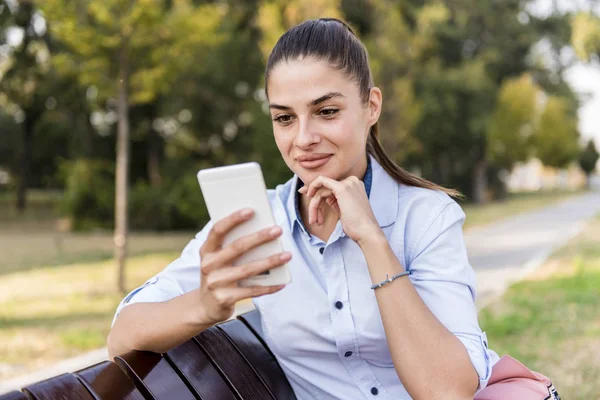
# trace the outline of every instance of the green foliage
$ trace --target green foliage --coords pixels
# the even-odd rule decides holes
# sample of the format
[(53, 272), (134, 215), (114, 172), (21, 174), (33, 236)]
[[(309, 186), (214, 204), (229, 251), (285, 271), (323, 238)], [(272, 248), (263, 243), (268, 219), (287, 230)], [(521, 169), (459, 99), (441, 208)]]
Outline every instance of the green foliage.
[(572, 43), (576, 53), (582, 60), (589, 61), (593, 56), (597, 57), (600, 52), (600, 18), (590, 13), (580, 13), (572, 18)]
[(12, 116), (5, 113), (0, 108), (0, 123), (1, 129), (0, 150), (0, 166), (14, 172), (16, 160), (16, 154), (20, 149), (20, 143), (19, 139), (21, 134), (21, 129)]
[(515, 162), (525, 161), (531, 156), (531, 137), (534, 132), (539, 113), (537, 103), (540, 90), (532, 81), (531, 77), (526, 74), (521, 77), (506, 80), (500, 89), (496, 108), (490, 120), (490, 125), (488, 133), (488, 157), (494, 164), (510, 170)]
[(596, 169), (597, 163), (600, 157), (600, 155), (597, 150), (594, 142), (591, 138), (584, 149), (581, 153), (579, 157), (579, 163), (582, 169), (585, 173), (589, 175)]
[(95, 160), (79, 159), (74, 161), (64, 160), (60, 166), (60, 174), (65, 183), (65, 191), (61, 206), (64, 213), (72, 219), (74, 229), (87, 229), (97, 226), (107, 228), (113, 226), (114, 214), (114, 165), (106, 160)]
[[(120, 50), (128, 48), (131, 140), (130, 203), (132, 229), (167, 229), (197, 226), (207, 219), (194, 174), (198, 168), (253, 160), (261, 163), (268, 186), (272, 188), (292, 176), (274, 142), (263, 91), (263, 75), (266, 58), (282, 32), (305, 19), (326, 16), (348, 19), (368, 48), (376, 85), (382, 89), (384, 100), (380, 124), (381, 138), (388, 154), (405, 167), (418, 169), (425, 177), (472, 194), (475, 165), (484, 165), (490, 194), (501, 196), (504, 190), (497, 173), (537, 152), (554, 166), (573, 158), (574, 119), (577, 105), (575, 95), (561, 78), (560, 67), (546, 67), (530, 50), (544, 36), (557, 54), (571, 38), (570, 19), (557, 14), (541, 21), (525, 14), (528, 1), (469, 0), (458, 2), (407, 0), (291, 0), (244, 0), (207, 1), (187, 0), (48, 0), (36, 2), (49, 30), (44, 36), (32, 39), (29, 53), (16, 50), (0, 61), (0, 72), (12, 67), (12, 76), (0, 78), (5, 93), (0, 95), (0, 106), (9, 124), (1, 123), (0, 164), (15, 167), (23, 127), (15, 123), (15, 113), (32, 99), (40, 112), (33, 138), (31, 185), (57, 187), (54, 175), (57, 160), (105, 160), (111, 166), (115, 157), (117, 67)], [(73, 218), (83, 218), (82, 226), (112, 226), (112, 195), (94, 203), (75, 201), (68, 207)], [(6, 5), (0, 13), (0, 45), (5, 41), (5, 28), (18, 23)], [(113, 176), (93, 167), (88, 173), (108, 185)], [(548, 113), (538, 100), (544, 94), (563, 101), (560, 106), (550, 101)], [(84, 189), (71, 186), (66, 191), (84, 199)], [(554, 122), (553, 111), (569, 117)], [(579, 37), (580, 28), (574, 29), (574, 37)]]
[(164, 183), (159, 186), (152, 186), (144, 182), (138, 183), (131, 192), (130, 205), (130, 222), (132, 229), (149, 230), (198, 229), (208, 222), (208, 214), (194, 171), (190, 170), (186, 173), (172, 179), (163, 179)]
[(568, 104), (564, 99), (554, 96), (549, 96), (545, 108), (540, 117), (539, 126), (533, 137), (536, 151), (536, 156), (546, 165), (559, 168), (564, 167), (577, 158), (579, 151), (577, 121), (574, 117), (570, 115)]
[(100, 99), (106, 99), (115, 95), (117, 71), (115, 61), (122, 49), (126, 48), (131, 64), (129, 69), (131, 85), (131, 104), (143, 104), (151, 101), (159, 94), (170, 90), (170, 86), (180, 73), (198, 65), (193, 63), (192, 54), (199, 50), (207, 52), (222, 38), (216, 31), (221, 21), (219, 6), (212, 4), (194, 6), (191, 1), (138, 0), (130, 2), (118, 0), (69, 1), (61, 0), (47, 0), (39, 5), (52, 22), (50, 28), (55, 37), (63, 43), (67, 50), (54, 56), (54, 66), (63, 73), (76, 73), (84, 86), (95, 85), (100, 91)]
[[(159, 230), (196, 229), (204, 225), (209, 219), (195, 174), (196, 168), (180, 173), (174, 170), (172, 176), (165, 176), (161, 185), (152, 186), (140, 180), (132, 189), (130, 200), (130, 223), (133, 230)], [(74, 222), (73, 228), (77, 230), (96, 228), (109, 228), (113, 227), (114, 191), (114, 165), (104, 160), (90, 160), (80, 159), (76, 161), (62, 161), (60, 170), (65, 183), (65, 192), (61, 204), (62, 211)]]

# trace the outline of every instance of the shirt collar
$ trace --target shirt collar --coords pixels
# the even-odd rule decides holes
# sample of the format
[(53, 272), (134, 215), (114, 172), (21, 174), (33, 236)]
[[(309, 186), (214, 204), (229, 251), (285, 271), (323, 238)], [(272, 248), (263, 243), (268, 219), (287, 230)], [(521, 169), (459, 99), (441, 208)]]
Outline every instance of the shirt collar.
[[(368, 198), (376, 218), (381, 227), (391, 225), (396, 219), (397, 215), (398, 193), (398, 185), (394, 179), (390, 177), (377, 161), (369, 154), (367, 162), (367, 168), (363, 180)], [(304, 225), (301, 218), (299, 208), (299, 193), (297, 192), (304, 184), (295, 173), (292, 179), (290, 191), (286, 203), (287, 213), (290, 217), (290, 228), (292, 232), (296, 223), (304, 233), (309, 234)]]

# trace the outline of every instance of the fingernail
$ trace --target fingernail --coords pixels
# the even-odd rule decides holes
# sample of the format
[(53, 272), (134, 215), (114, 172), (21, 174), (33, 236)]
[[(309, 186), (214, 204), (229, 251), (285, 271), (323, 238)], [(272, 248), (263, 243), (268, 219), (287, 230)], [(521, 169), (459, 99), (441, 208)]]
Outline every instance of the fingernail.
[(280, 255), (280, 260), (285, 261), (291, 259), (291, 253), (287, 252)]
[(281, 228), (277, 226), (278, 227), (275, 227), (270, 230), (270, 234), (272, 235), (276, 235), (280, 233), (281, 232)]
[(245, 209), (241, 211), (241, 216), (243, 217), (247, 217), (251, 215), (253, 211), (252, 209), (248, 208)]

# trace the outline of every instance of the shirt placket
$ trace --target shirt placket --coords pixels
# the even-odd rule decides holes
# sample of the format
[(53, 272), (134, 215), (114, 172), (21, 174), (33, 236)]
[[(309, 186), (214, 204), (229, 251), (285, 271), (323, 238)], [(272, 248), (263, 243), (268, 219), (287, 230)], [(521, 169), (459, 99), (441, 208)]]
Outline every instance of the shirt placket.
[(342, 250), (338, 240), (325, 248), (322, 257), (324, 272), (326, 280), (332, 325), (338, 354), (341, 362), (346, 368), (355, 381), (365, 398), (378, 399), (386, 398), (385, 393), (366, 361), (359, 357), (359, 353), (356, 329), (349, 300), (347, 276), (343, 260)]

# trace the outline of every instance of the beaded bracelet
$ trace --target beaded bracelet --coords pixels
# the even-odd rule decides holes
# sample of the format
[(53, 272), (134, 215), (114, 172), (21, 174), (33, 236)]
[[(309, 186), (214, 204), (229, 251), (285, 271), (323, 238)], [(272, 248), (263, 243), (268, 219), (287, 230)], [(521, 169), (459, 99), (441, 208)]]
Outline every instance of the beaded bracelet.
[(388, 274), (386, 274), (386, 279), (383, 281), (377, 284), (373, 284), (371, 287), (373, 290), (381, 287), (401, 277), (406, 276), (411, 274), (411, 273), (410, 269), (409, 271), (405, 271), (396, 275), (394, 275), (390, 279)]

